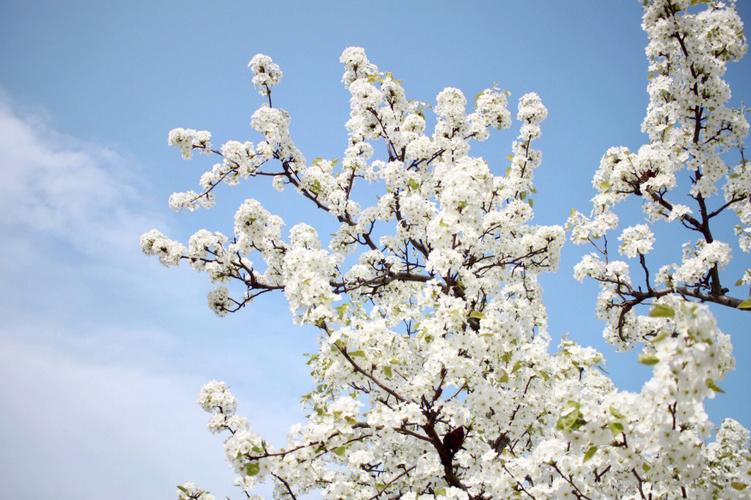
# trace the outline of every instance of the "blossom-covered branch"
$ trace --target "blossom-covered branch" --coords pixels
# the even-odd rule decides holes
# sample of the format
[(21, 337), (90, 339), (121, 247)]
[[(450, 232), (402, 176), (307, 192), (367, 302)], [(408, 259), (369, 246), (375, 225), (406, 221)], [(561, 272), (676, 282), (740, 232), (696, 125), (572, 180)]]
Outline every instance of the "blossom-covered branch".
[[(641, 347), (640, 361), (653, 369), (652, 377), (637, 394), (619, 390), (599, 367), (605, 362), (600, 352), (564, 339), (552, 353), (539, 274), (557, 270), (565, 229), (533, 224), (534, 175), (543, 157), (535, 146), (548, 111), (537, 94), (525, 94), (517, 101), (518, 136), (511, 146), (508, 167), (471, 155), (471, 144), (513, 124), (508, 92), (494, 86), (479, 93), (470, 112), (465, 94), (453, 87), (440, 91), (433, 106), (407, 98), (403, 83), (371, 62), (361, 48), (351, 47), (342, 52), (343, 84), (350, 94), (347, 146), (340, 161), (322, 158), (307, 160), (290, 136), (290, 115), (270, 99), (283, 71), (266, 55), (255, 56), (249, 65), (263, 102), (250, 120), (261, 141), (230, 141), (214, 148), (209, 132), (175, 128), (168, 139), (187, 159), (196, 151), (221, 160), (200, 178), (201, 192), (175, 193), (169, 202), (174, 209), (210, 208), (220, 187), (269, 177), (275, 189), (291, 188), (339, 225), (335, 233), (323, 244), (315, 228), (299, 223), (282, 235), (283, 221), (254, 199), (246, 199), (236, 211), (232, 235), (201, 229), (184, 246), (153, 229), (141, 237), (142, 250), (171, 266), (185, 262), (218, 285), (209, 295), (209, 305), (219, 316), (240, 310), (262, 294), (283, 291), (296, 322), (317, 327), (320, 349), (307, 359), (316, 388), (302, 398), (308, 419), (290, 430), (287, 444), (275, 447), (250, 429), (226, 383), (213, 381), (203, 387), (198, 401), (210, 415), (209, 430), (225, 435), (225, 455), (237, 473), (237, 484), (250, 498), (259, 482), (271, 481), (277, 498), (298, 498), (314, 490), (329, 498), (481, 499), (504, 498), (729, 498), (748, 494), (749, 432), (732, 419), (725, 420), (710, 443), (713, 427), (704, 410), (704, 400), (722, 392), (720, 381), (734, 366), (730, 337), (719, 330), (706, 302), (745, 310), (748, 301), (730, 294), (723, 273), (731, 257), (731, 244), (715, 240), (715, 226), (731, 211), (738, 215), (738, 247), (751, 251), (751, 172), (741, 151), (749, 127), (741, 110), (728, 109), (729, 88), (722, 79), (726, 63), (745, 54), (746, 43), (734, 3), (647, 0), (642, 24), (649, 37), (650, 101), (643, 127), (651, 140), (636, 153), (614, 147), (605, 154), (593, 182), (597, 191), (590, 216), (574, 211), (566, 224), (575, 243), (590, 243), (597, 249), (575, 267), (576, 278), (590, 277), (601, 284), (596, 313), (607, 322), (605, 337), (619, 348)], [(652, 270), (655, 221), (679, 222), (700, 240), (686, 243), (681, 262)], [(633, 263), (611, 259), (607, 235), (619, 225), (614, 206), (631, 197), (641, 198), (647, 219), (620, 232), (618, 251)], [(180, 499), (209, 500), (210, 494), (190, 482), (177, 487)], [(381, 187), (381, 196), (370, 205), (357, 195), (363, 181)], [(741, 163), (730, 168), (724, 160), (732, 149), (740, 147)], [(684, 187), (693, 206), (676, 203)], [(715, 200), (722, 179), (724, 201)], [(751, 270), (739, 282), (751, 285)]]

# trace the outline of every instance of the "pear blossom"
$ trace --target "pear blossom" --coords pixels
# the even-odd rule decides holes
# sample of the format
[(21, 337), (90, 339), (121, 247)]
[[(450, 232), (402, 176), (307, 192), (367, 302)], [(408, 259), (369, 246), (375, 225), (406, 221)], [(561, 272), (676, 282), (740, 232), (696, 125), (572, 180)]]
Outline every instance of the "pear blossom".
[[(648, 35), (649, 103), (642, 127), (650, 141), (634, 151), (619, 146), (606, 150), (593, 177), (594, 196), (589, 214), (572, 209), (565, 227), (534, 224), (535, 175), (543, 160), (537, 146), (548, 111), (539, 95), (531, 92), (519, 97), (513, 123), (508, 94), (495, 85), (478, 93), (473, 109), (461, 89), (448, 87), (438, 93), (433, 106), (411, 99), (395, 75), (380, 71), (359, 46), (345, 49), (341, 55), (344, 88), (350, 92), (346, 147), (340, 160), (318, 157), (308, 162), (291, 137), (289, 112), (272, 105), (270, 92), (283, 73), (267, 55), (251, 59), (254, 84), (267, 99), (250, 118), (256, 143), (229, 140), (218, 150), (212, 148), (210, 134), (188, 129), (173, 129), (168, 139), (187, 159), (196, 148), (219, 159), (199, 180), (202, 191), (172, 195), (172, 208), (212, 208), (215, 193), (265, 175), (276, 189), (288, 187), (333, 221), (333, 233), (299, 222), (283, 233), (284, 220), (253, 198), (240, 203), (230, 234), (200, 228), (183, 246), (154, 229), (141, 236), (141, 249), (170, 267), (184, 261), (217, 285), (208, 295), (209, 308), (221, 316), (239, 311), (263, 293), (283, 292), (295, 322), (317, 330), (318, 349), (306, 357), (314, 388), (300, 398), (307, 418), (290, 429), (286, 443), (266, 441), (238, 412), (238, 402), (226, 383), (212, 380), (201, 389), (197, 403), (209, 414), (208, 430), (223, 436), (226, 458), (237, 475), (236, 484), (249, 499), (261, 483), (272, 483), (276, 498), (298, 498), (311, 493), (327, 498), (485, 499), (498, 498), (748, 498), (749, 431), (730, 418), (716, 429), (706, 413), (704, 402), (723, 393), (722, 380), (735, 365), (731, 336), (719, 329), (709, 305), (738, 309), (742, 303), (724, 284), (733, 246), (711, 231), (720, 212), (736, 213), (738, 245), (744, 251), (751, 249), (751, 175), (743, 158), (737, 166), (724, 158), (746, 138), (749, 127), (742, 113), (727, 106), (731, 91), (723, 78), (727, 63), (742, 57), (748, 48), (734, 2), (691, 2), (687, 0), (644, 1), (643, 28)], [(573, 269), (576, 280), (592, 279), (600, 286), (595, 307), (606, 340), (619, 350), (639, 350), (638, 360), (652, 371), (649, 379), (638, 392), (620, 390), (603, 369), (604, 354), (566, 338), (553, 350), (540, 276), (557, 271), (567, 230), (572, 243), (593, 246)], [(693, 232), (679, 259), (650, 272), (660, 244), (657, 222)], [(507, 163), (473, 155), (472, 147), (494, 131), (518, 126)], [(641, 201), (644, 220), (620, 230), (618, 250), (627, 260), (615, 260), (607, 240), (620, 224), (619, 209), (630, 200)], [(178, 499), (208, 500), (214, 497), (191, 482), (178, 486)], [(375, 200), (356, 194), (364, 181), (383, 190)], [(748, 269), (739, 282), (751, 283)]]
[(271, 88), (279, 83), (282, 76), (282, 72), (279, 66), (268, 56), (261, 54), (257, 54), (252, 58), (248, 64), (253, 73), (252, 84), (257, 87), (261, 95), (267, 95), (271, 92)]
[(624, 229), (618, 239), (622, 242), (619, 249), (622, 254), (628, 257), (634, 257), (647, 254), (653, 247), (655, 239), (653, 234), (647, 225), (643, 224), (639, 224)]

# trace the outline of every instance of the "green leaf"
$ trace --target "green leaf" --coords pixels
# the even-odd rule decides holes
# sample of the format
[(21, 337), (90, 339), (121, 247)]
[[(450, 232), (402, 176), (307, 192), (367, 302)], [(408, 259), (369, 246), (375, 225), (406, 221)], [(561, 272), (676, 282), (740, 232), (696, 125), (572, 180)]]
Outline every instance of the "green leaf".
[(178, 485), (177, 488), (179, 490), (186, 494), (188, 494), (188, 489), (181, 485)]
[(335, 308), (336, 311), (340, 320), (342, 320), (344, 316), (349, 305), (349, 303), (343, 303)]
[(485, 318), (485, 314), (479, 311), (474, 310), (470, 312), (469, 316), (470, 317), (468, 318), (481, 320)]
[(622, 423), (618, 422), (612, 422), (608, 424), (608, 428), (610, 429), (613, 434), (618, 434), (623, 432), (624, 430), (624, 426)]
[(619, 419), (622, 419), (626, 417), (618, 411), (615, 407), (611, 406), (610, 405), (609, 410), (610, 414)]
[(382, 491), (386, 488), (386, 484), (382, 482), (377, 482), (375, 486), (378, 491)]
[(393, 371), (391, 367), (389, 366), (384, 366), (383, 369), (383, 371), (386, 377), (390, 379), (391, 378), (393, 377)]
[(713, 379), (707, 379), (705, 383), (708, 388), (717, 393), (725, 393), (725, 391), (719, 386), (716, 383)]
[(320, 181), (316, 179), (313, 183), (309, 190), (311, 192), (315, 195), (316, 195), (320, 194), (322, 186), (321, 185)]
[(345, 455), (346, 451), (346, 447), (342, 446), (335, 448), (332, 450), (335, 455), (340, 456), (340, 457)]
[(586, 420), (583, 419), (580, 409), (580, 404), (575, 401), (568, 401), (568, 402), (556, 424), (556, 429), (562, 431), (567, 431), (569, 432), (577, 429), (586, 424)]
[(307, 359), (306, 364), (310, 366), (313, 363), (319, 358), (319, 355), (317, 354), (306, 354), (308, 357), (308, 361)]
[(361, 350), (357, 350), (348, 353), (350, 357), (360, 357), (365, 358), (366, 356), (366, 354)]
[(606, 191), (611, 187), (611, 183), (607, 181), (601, 181), (598, 186), (602, 191)]
[(655, 345), (670, 337), (670, 333), (666, 331), (663, 331), (653, 338), (651, 342), (654, 346)]
[(387, 73), (386, 71), (386, 78), (390, 79), (400, 85), (402, 84), (402, 81), (395, 78), (392, 72), (388, 71)]
[(251, 476), (251, 477), (259, 474), (260, 470), (260, 464), (257, 462), (250, 462), (244, 466), (244, 471), (247, 476)]
[(736, 490), (741, 491), (746, 489), (747, 488), (747, 484), (740, 482), (734, 481), (736, 482), (731, 482), (731, 487)]
[(743, 285), (743, 278), (739, 279), (735, 282), (735, 286), (739, 287)]
[(743, 309), (746, 310), (751, 309), (751, 298), (743, 301), (737, 306), (739, 309)]
[(530, 198), (530, 199), (527, 200), (528, 203), (531, 209), (532, 208), (534, 207), (534, 200)]
[(639, 362), (645, 365), (650, 366), (656, 365), (659, 361), (659, 357), (658, 359), (655, 355), (649, 354), (643, 354), (638, 357)]
[(439, 496), (445, 496), (447, 493), (447, 489), (445, 488), (435, 488), (433, 491), (434, 495)]
[(656, 304), (650, 311), (649, 316), (651, 317), (666, 318), (673, 318), (675, 315), (675, 311), (671, 307), (664, 305), (660, 304)]
[(513, 366), (511, 372), (512, 374), (516, 372), (523, 367), (523, 365), (521, 361), (516, 361)]
[(419, 189), (420, 185), (415, 179), (408, 179), (407, 183), (410, 189), (415, 190), (415, 191)]
[(585, 463), (591, 459), (596, 453), (598, 451), (598, 447), (596, 446), (591, 446), (585, 453), (583, 458), (583, 462)]
[(507, 371), (502, 369), (501, 371), (501, 375), (499, 378), (499, 382), (502, 383), (507, 383), (509, 380), (509, 375)]

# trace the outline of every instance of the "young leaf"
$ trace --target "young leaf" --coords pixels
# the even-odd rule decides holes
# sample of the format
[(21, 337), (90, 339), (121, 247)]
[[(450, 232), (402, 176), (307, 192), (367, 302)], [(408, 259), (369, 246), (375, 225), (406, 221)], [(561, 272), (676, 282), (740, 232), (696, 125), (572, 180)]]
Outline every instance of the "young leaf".
[(575, 430), (586, 424), (586, 420), (583, 419), (579, 403), (575, 401), (568, 401), (567, 405), (556, 423), (556, 429), (561, 431), (568, 432)]
[(666, 318), (673, 318), (675, 315), (675, 311), (671, 307), (661, 304), (657, 304), (650, 310), (649, 317)]
[(249, 463), (244, 466), (244, 471), (247, 476), (251, 476), (251, 477), (259, 474), (260, 470), (260, 465), (258, 462), (254, 461)]
[(622, 419), (626, 417), (615, 408), (616, 407), (610, 406), (609, 409), (609, 411), (611, 414), (612, 415), (618, 419)]
[(470, 312), (469, 316), (470, 317), (468, 318), (481, 320), (485, 318), (485, 314), (479, 311), (474, 310)]
[(583, 462), (585, 463), (591, 459), (596, 453), (598, 451), (598, 447), (596, 446), (591, 446), (585, 453), (583, 458)]
[(340, 320), (343, 319), (344, 316), (349, 305), (350, 304), (345, 302), (335, 308), (336, 311)]
[(708, 388), (717, 393), (725, 393), (725, 391), (719, 386), (716, 383), (713, 379), (707, 379), (705, 383)]
[(643, 354), (639, 356), (639, 362), (648, 366), (652, 366), (658, 363), (659, 361), (659, 357), (658, 359), (655, 355), (649, 354)]
[(612, 422), (608, 424), (608, 428), (610, 429), (613, 434), (618, 434), (622, 433), (624, 429), (624, 425), (622, 423), (618, 422)]

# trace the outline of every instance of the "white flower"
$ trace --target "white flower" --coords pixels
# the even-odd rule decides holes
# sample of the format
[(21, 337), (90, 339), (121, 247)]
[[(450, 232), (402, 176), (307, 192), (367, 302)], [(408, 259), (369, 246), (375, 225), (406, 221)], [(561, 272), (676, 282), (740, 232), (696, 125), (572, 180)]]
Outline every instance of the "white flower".
[(653, 247), (655, 239), (653, 234), (647, 225), (641, 224), (633, 226), (624, 229), (618, 239), (622, 242), (619, 248), (620, 253), (625, 256), (633, 258), (639, 255), (645, 255), (651, 251)]
[[(319, 332), (319, 348), (305, 357), (314, 383), (302, 399), (306, 419), (291, 428), (287, 442), (276, 448), (251, 430), (226, 384), (212, 380), (201, 391), (198, 404), (209, 413), (208, 429), (225, 437), (225, 452), (248, 499), (259, 484), (273, 481), (275, 496), (321, 495), (328, 498), (517, 498), (641, 498), (645, 497), (746, 498), (750, 456), (748, 431), (735, 421), (725, 420), (714, 438), (704, 402), (722, 391), (722, 380), (735, 364), (730, 337), (721, 331), (705, 302), (724, 302), (726, 279), (715, 277), (731, 260), (731, 245), (714, 239), (725, 232), (708, 230), (723, 210), (736, 213), (738, 246), (751, 250), (751, 171), (746, 164), (727, 166), (727, 152), (745, 142), (749, 128), (743, 112), (728, 107), (730, 88), (723, 80), (727, 62), (743, 55), (747, 46), (734, 1), (649, 0), (644, 6), (643, 27), (648, 37), (649, 104), (642, 128), (649, 139), (635, 153), (619, 146), (606, 151), (592, 180), (596, 192), (588, 215), (572, 209), (565, 227), (574, 243), (595, 246), (574, 268), (575, 279), (590, 278), (600, 286), (594, 313), (604, 324), (604, 339), (620, 351), (641, 347), (639, 359), (652, 373), (639, 392), (620, 391), (602, 368), (605, 361), (601, 352), (565, 338), (553, 354), (540, 276), (557, 269), (565, 234), (562, 227), (535, 224), (533, 202), (540, 198), (533, 179), (543, 157), (536, 145), (548, 112), (537, 93), (524, 94), (518, 104), (519, 127), (507, 165), (470, 155), (470, 145), (511, 124), (507, 93), (494, 87), (478, 94), (470, 114), (463, 91), (449, 86), (438, 93), (434, 113), (426, 103), (409, 99), (400, 81), (378, 69), (358, 46), (343, 50), (343, 82), (351, 95), (342, 162), (320, 157), (308, 162), (290, 137), (290, 114), (265, 102), (251, 116), (257, 144), (230, 140), (214, 151), (207, 132), (175, 128), (168, 139), (188, 158), (194, 148), (221, 158), (200, 177), (201, 192), (175, 193), (170, 206), (189, 209), (212, 205), (217, 188), (270, 177), (276, 189), (288, 184), (318, 213), (331, 216), (330, 225), (294, 223), (285, 241), (281, 231), (284, 221), (254, 199), (243, 199), (235, 213), (232, 235), (202, 229), (191, 236), (186, 248), (153, 229), (140, 237), (143, 251), (172, 266), (184, 260), (219, 286), (208, 294), (209, 307), (221, 316), (239, 309), (260, 294), (283, 290), (295, 321)], [(614, 259), (611, 233), (619, 225), (619, 203), (640, 202), (644, 219), (620, 231), (618, 249), (625, 258), (640, 258), (658, 247), (653, 229), (673, 220), (670, 230), (692, 229), (701, 239), (685, 244), (682, 259), (651, 272), (644, 258), (632, 277), (628, 262)], [(282, 73), (266, 55), (251, 60), (254, 83), (265, 96)], [(190, 482), (177, 487), (180, 500), (206, 500), (211, 496)], [(744, 271), (741, 284), (751, 283), (751, 270)], [(240, 292), (233, 299), (229, 282)]]
[(178, 242), (169, 239), (156, 229), (152, 229), (140, 237), (140, 245), (143, 252), (147, 255), (154, 255), (158, 257), (161, 263), (167, 266), (173, 266), (178, 265), (181, 258), (185, 252), (184, 246)]
[(168, 137), (168, 144), (172, 146), (177, 146), (181, 149), (181, 153), (184, 159), (190, 159), (193, 148), (206, 149), (211, 149), (211, 134), (207, 131), (198, 131), (191, 129), (175, 128), (170, 131)]
[(253, 73), (253, 77), (252, 81), (254, 86), (258, 89), (261, 95), (267, 95), (272, 87), (279, 83), (283, 74), (279, 66), (273, 62), (270, 57), (262, 54), (256, 54), (250, 61), (248, 65), (251, 69)]

